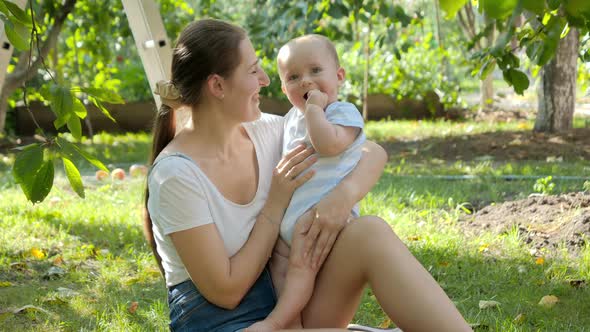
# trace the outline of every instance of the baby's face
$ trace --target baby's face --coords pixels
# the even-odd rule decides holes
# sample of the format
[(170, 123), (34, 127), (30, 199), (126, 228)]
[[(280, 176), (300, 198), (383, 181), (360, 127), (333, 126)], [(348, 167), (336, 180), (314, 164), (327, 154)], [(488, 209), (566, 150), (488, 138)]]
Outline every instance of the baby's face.
[(317, 89), (328, 95), (328, 104), (336, 101), (338, 96), (338, 88), (344, 79), (344, 70), (338, 66), (334, 57), (322, 41), (313, 39), (306, 39), (284, 47), (279, 53), (278, 62), (278, 67), (283, 91), (287, 96), (292, 105), (301, 110), (305, 109), (307, 94), (310, 90)]

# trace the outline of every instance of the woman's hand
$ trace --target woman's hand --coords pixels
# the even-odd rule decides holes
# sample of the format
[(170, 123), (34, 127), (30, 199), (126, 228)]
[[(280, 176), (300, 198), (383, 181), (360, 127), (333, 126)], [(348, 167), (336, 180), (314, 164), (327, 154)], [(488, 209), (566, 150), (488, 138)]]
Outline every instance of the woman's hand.
[(374, 142), (366, 141), (362, 147), (363, 154), (356, 167), (342, 180), (340, 184), (318, 203), (315, 207), (314, 219), (308, 231), (305, 246), (306, 257), (310, 259), (310, 263), (320, 266), (328, 255), (339, 233), (346, 224), (350, 217), (350, 213), (355, 203), (359, 201), (368, 193), (379, 178), (387, 161), (387, 155), (384, 149)]
[(274, 170), (271, 184), (268, 196), (268, 201), (276, 202), (282, 206), (286, 207), (291, 199), (293, 192), (300, 186), (309, 180), (314, 175), (314, 170), (310, 170), (304, 174), (301, 174), (307, 170), (311, 165), (317, 161), (317, 156), (312, 156), (314, 150), (312, 147), (306, 148), (305, 145), (300, 145), (291, 151), (280, 160)]
[(303, 246), (304, 256), (313, 269), (317, 269), (321, 266), (331, 250), (339, 233), (345, 226), (349, 222), (351, 217), (350, 212), (354, 206), (354, 202), (350, 202), (346, 203), (341, 196), (331, 193), (324, 198), (314, 207), (310, 211), (311, 222), (301, 222), (301, 227), (308, 227), (308, 230), (302, 229), (301, 232), (306, 232), (305, 239)]

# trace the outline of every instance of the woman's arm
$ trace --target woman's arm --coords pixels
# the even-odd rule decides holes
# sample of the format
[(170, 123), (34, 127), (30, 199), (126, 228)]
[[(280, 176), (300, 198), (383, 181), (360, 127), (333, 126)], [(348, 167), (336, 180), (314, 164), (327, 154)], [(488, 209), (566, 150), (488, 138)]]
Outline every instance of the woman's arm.
[(363, 146), (363, 154), (357, 166), (325, 197), (315, 206), (315, 218), (309, 229), (305, 234), (304, 257), (309, 258), (312, 265), (316, 267), (321, 265), (330, 251), (340, 231), (344, 227), (350, 216), (350, 212), (356, 203), (362, 199), (372, 188), (377, 182), (387, 162), (387, 154), (381, 146), (368, 140)]
[(234, 256), (228, 257), (223, 241), (214, 224), (209, 224), (169, 234), (171, 239), (185, 267), (193, 282), (205, 298), (216, 305), (228, 309), (235, 308), (259, 276), (267, 262), (277, 238), (282, 218), (285, 210), (295, 189), (311, 178), (314, 171), (310, 171), (299, 177), (300, 174), (315, 162), (315, 157), (307, 158), (313, 153), (313, 149), (301, 147), (296, 149), (283, 158), (274, 171), (268, 200), (257, 218), (254, 226), (246, 242)]

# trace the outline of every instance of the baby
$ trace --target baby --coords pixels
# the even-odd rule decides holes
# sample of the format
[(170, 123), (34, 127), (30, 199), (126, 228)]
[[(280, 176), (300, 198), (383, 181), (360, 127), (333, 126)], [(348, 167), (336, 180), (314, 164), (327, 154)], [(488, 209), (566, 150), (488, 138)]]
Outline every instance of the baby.
[[(314, 177), (295, 191), (281, 224), (280, 237), (271, 260), (271, 275), (279, 296), (277, 306), (266, 319), (251, 326), (246, 331), (270, 331), (288, 327), (293, 328), (301, 327), (300, 314), (312, 295), (316, 274), (320, 267), (311, 267), (300, 258), (290, 257), (288, 244), (295, 253), (302, 243), (291, 243), (297, 220), (305, 214), (309, 217), (314, 213), (312, 208), (340, 182), (355, 167), (361, 156), (361, 148), (365, 140), (363, 130), (363, 118), (358, 110), (353, 104), (337, 100), (339, 86), (344, 82), (345, 71), (340, 65), (335, 47), (328, 38), (320, 35), (306, 35), (290, 41), (280, 49), (277, 60), (282, 89), (294, 107), (285, 115), (283, 150), (283, 155), (301, 144), (311, 144), (319, 155), (318, 161), (311, 167), (316, 171)], [(358, 217), (358, 206), (352, 210), (352, 215)], [(288, 266), (278, 267), (281, 263)]]

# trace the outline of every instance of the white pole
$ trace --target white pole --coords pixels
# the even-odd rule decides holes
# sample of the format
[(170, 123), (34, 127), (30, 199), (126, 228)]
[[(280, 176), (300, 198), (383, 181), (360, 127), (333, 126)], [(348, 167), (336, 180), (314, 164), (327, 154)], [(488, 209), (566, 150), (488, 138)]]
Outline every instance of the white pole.
[[(170, 78), (171, 56), (171, 49), (170, 42), (166, 34), (157, 4), (152, 0), (122, 0), (122, 1), (138, 52), (141, 58), (150, 86), (152, 93), (158, 80), (166, 80)], [(158, 107), (160, 106), (160, 99), (154, 95), (155, 100)]]
[[(133, 36), (147, 76), (154, 99), (158, 108), (160, 107), (160, 98), (153, 94), (156, 82), (160, 80), (166, 80), (170, 79), (170, 74), (172, 54), (172, 49), (170, 41), (167, 36), (157, 3), (152, 0), (122, 0), (123, 4)], [(178, 132), (190, 118), (190, 113), (186, 110), (176, 110), (176, 127)]]

